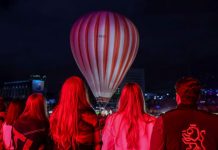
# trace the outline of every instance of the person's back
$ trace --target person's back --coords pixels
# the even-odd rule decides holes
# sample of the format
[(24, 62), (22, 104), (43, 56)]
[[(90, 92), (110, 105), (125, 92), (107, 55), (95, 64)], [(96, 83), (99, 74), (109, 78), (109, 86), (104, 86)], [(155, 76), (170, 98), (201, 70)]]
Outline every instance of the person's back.
[[(74, 142), (75, 146), (74, 149), (79, 150), (94, 150), (94, 148), (96, 144), (100, 144), (101, 138), (100, 140), (100, 136), (96, 136), (94, 136), (99, 134), (100, 135), (100, 131), (99, 124), (97, 118), (97, 116), (91, 111), (86, 111), (81, 113), (78, 124), (78, 133), (75, 137), (75, 139), (72, 138), (72, 143)], [(55, 142), (53, 146), (54, 148), (52, 149), (58, 150), (73, 149), (72, 145), (71, 146), (67, 148), (61, 145), (58, 145), (55, 140)]]
[(3, 149), (4, 148), (3, 139), (3, 132), (2, 128), (5, 118), (6, 113), (5, 112), (6, 108), (5, 107), (4, 100), (1, 96), (0, 98), (0, 149)]
[(162, 120), (164, 133), (163, 132), (165, 141), (166, 139), (165, 145), (165, 149), (170, 150), (185, 150), (186, 148), (204, 150), (217, 150), (218, 148), (218, 116), (202, 111), (198, 110), (195, 108), (193, 108), (188, 105), (179, 105), (177, 109), (171, 111), (162, 116)]
[(42, 121), (36, 119), (26, 118), (20, 118), (22, 119), (18, 119), (16, 123), (14, 125), (12, 130), (12, 134), (16, 149), (25, 149), (25, 148), (33, 150), (37, 150), (41, 147), (44, 147), (47, 141), (48, 136), (49, 128), (48, 124)]
[(154, 126), (151, 141), (151, 150), (218, 150), (218, 116), (197, 109), (197, 100), (199, 99), (201, 91), (201, 86), (198, 80), (191, 77), (185, 77), (177, 81), (176, 86), (176, 101), (178, 106), (177, 108), (166, 113), (158, 118)]
[(106, 121), (105, 126), (103, 130), (103, 135), (102, 139), (103, 143), (102, 150), (114, 150), (112, 149), (121, 150), (145, 150), (143, 149), (149, 150), (150, 144), (150, 139), (152, 131), (153, 126), (155, 121), (155, 118), (145, 113), (144, 103), (144, 99), (140, 86), (136, 83), (127, 83), (124, 87), (121, 93), (121, 95), (118, 104), (118, 109), (116, 113), (108, 117)]
[(48, 137), (49, 127), (49, 123), (46, 115), (45, 104), (45, 100), (44, 96), (40, 93), (34, 93), (28, 97), (25, 108), (23, 112), (13, 126), (12, 130), (12, 134), (14, 146), (16, 150), (36, 150), (45, 148)]
[(12, 138), (11, 134), (12, 130), (12, 125), (7, 125), (5, 121), (2, 126), (2, 130), (3, 138), (4, 149), (9, 150), (14, 150), (14, 147)]
[[(122, 114), (119, 114), (115, 113), (108, 117), (103, 131), (103, 135), (102, 139), (103, 141), (103, 145), (102, 149), (108, 149), (123, 150), (127, 150), (136, 149), (134, 148), (128, 148), (128, 143), (126, 138), (128, 130), (129, 129), (127, 123), (129, 122), (125, 122)], [(138, 139), (137, 143), (138, 147), (137, 150), (148, 150), (150, 146), (150, 139), (153, 127), (155, 120), (155, 118), (146, 114), (144, 114), (144, 120), (138, 120)]]
[(79, 118), (78, 127), (78, 131), (79, 131), (77, 136), (76, 137), (75, 141), (77, 144), (78, 145), (85, 147), (86, 147), (87, 150), (90, 149), (94, 149), (91, 147), (94, 147), (95, 143), (96, 142), (100, 142), (100, 139), (100, 135), (98, 138), (99, 138), (99, 139), (94, 139), (97, 138), (95, 134), (100, 134), (99, 121), (98, 123), (97, 116), (93, 110), (85, 110), (83, 113), (82, 111)]
[(65, 81), (62, 87), (60, 96), (59, 103), (54, 110), (50, 117), (50, 128), (51, 136), (54, 142), (54, 149), (61, 150), (66, 150), (70, 149), (77, 150), (101, 150), (101, 142), (99, 124), (97, 118), (97, 116), (94, 111), (89, 102), (88, 94), (84, 83), (79, 77), (73, 76)]
[(3, 135), (4, 149), (9, 150), (13, 150), (14, 148), (14, 144), (12, 138), (11, 131), (12, 133), (12, 126), (16, 121), (19, 117), (23, 110), (23, 102), (19, 100), (14, 99), (14, 100), (11, 101), (7, 110), (6, 119), (5, 117), (5, 122), (3, 123), (2, 132), (3, 130)]

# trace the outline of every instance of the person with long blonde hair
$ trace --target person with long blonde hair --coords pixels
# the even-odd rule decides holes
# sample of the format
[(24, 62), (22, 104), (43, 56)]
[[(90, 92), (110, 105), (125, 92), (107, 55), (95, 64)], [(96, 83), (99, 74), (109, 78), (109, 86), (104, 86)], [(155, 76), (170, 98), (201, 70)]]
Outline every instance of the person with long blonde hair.
[(47, 117), (46, 107), (45, 98), (42, 93), (33, 93), (33, 94), (29, 96), (26, 102), (26, 104), (23, 112), (13, 126), (12, 131), (12, 136), (14, 141), (14, 145), (15, 149), (19, 150), (23, 149), (26, 150), (31, 150), (46, 149), (46, 144), (48, 137), (49, 127), (49, 123)]
[(87, 95), (87, 90), (84, 83), (80, 78), (76, 76), (72, 76), (65, 81), (62, 87), (58, 104), (54, 110), (50, 117), (50, 123), (51, 135), (55, 145), (55, 149), (62, 150), (66, 150), (70, 149), (77, 150), (100, 150), (101, 146), (100, 131), (99, 124), (97, 118), (97, 116), (94, 111), (89, 102), (88, 93)]
[(102, 150), (149, 150), (150, 144), (150, 139), (152, 132), (153, 127), (155, 120), (155, 118), (149, 115), (145, 112), (145, 104), (143, 95), (142, 91), (140, 87), (137, 83), (127, 83), (124, 87), (121, 93), (121, 95), (118, 104), (118, 108), (117, 112), (111, 115), (107, 118), (105, 126), (103, 130), (103, 135), (102, 139), (103, 143)]

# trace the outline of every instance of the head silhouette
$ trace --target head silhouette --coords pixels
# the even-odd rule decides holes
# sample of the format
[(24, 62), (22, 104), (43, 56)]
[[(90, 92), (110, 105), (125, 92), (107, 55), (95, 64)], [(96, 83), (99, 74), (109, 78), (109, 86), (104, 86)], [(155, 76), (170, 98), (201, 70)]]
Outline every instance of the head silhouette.
[(118, 111), (120, 113), (122, 112), (133, 116), (136, 117), (137, 117), (144, 113), (144, 99), (142, 91), (140, 87), (137, 83), (127, 83), (122, 90), (121, 95), (119, 100)]
[(18, 100), (12, 100), (9, 105), (6, 116), (5, 121), (7, 125), (13, 125), (14, 123), (18, 118), (23, 111), (24, 107), (22, 101)]
[(182, 103), (183, 104), (195, 104), (196, 102), (199, 98), (201, 90), (201, 86), (199, 80), (196, 79), (192, 77), (184, 77), (180, 79), (179, 79), (176, 83), (175, 87), (177, 95), (176, 99), (178, 104)]
[(39, 93), (34, 93), (32, 94), (31, 94), (28, 98), (26, 102), (26, 105), (22, 114), (21, 113), (21, 117), (25, 117), (39, 120), (44, 121), (48, 120), (47, 119), (46, 105), (45, 100), (45, 96), (44, 98), (43, 94)]

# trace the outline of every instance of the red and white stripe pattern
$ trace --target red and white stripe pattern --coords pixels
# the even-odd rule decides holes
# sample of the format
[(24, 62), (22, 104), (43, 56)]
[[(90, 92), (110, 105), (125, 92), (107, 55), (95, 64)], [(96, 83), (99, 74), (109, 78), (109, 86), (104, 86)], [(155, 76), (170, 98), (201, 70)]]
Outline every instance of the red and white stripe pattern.
[(95, 97), (110, 98), (116, 90), (119, 85), (122, 81), (124, 77), (134, 60), (138, 51), (139, 39), (138, 31), (132, 22), (123, 16), (116, 13), (109, 12), (103, 11), (95, 12), (82, 17), (75, 22), (73, 26), (71, 31), (70, 38), (71, 49), (75, 60), (79, 68), (86, 79)]

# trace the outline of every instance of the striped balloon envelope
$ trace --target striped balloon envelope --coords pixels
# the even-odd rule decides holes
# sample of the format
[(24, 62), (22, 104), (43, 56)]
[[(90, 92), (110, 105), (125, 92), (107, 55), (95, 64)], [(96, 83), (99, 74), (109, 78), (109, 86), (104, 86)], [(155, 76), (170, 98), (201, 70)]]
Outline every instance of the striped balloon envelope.
[(92, 91), (98, 102), (107, 102), (112, 96), (122, 81), (127, 72), (134, 60), (136, 56), (138, 50), (139, 42), (139, 35), (137, 30), (134, 24), (130, 20), (123, 16), (119, 14), (111, 12), (103, 11), (91, 13), (82, 17), (75, 22), (71, 30), (70, 37), (70, 41), (72, 53), (75, 60), (78, 66), (88, 83)]

